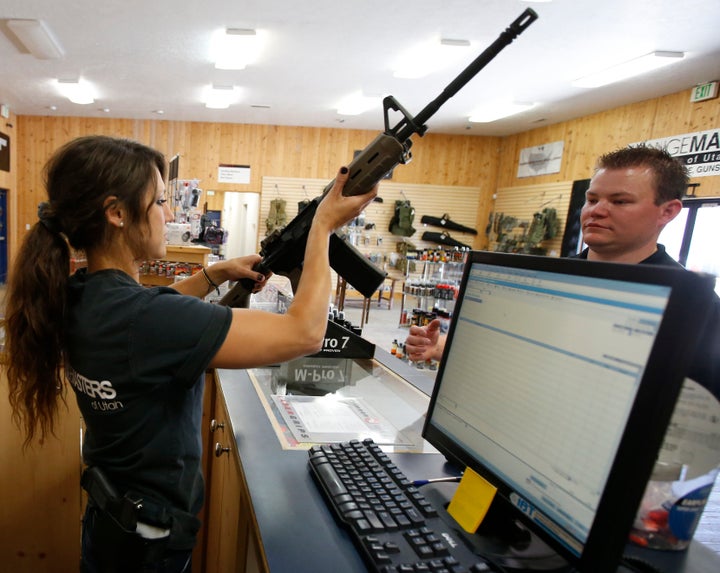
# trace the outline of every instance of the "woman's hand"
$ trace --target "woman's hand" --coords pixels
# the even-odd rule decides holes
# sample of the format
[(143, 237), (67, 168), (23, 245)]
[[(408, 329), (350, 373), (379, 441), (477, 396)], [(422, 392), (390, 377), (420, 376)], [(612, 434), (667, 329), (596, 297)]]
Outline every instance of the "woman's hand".
[(218, 271), (220, 282), (213, 281), (217, 284), (227, 281), (237, 281), (243, 279), (249, 279), (255, 282), (252, 292), (259, 292), (266, 284), (268, 279), (273, 273), (266, 276), (252, 268), (262, 260), (261, 256), (257, 254), (253, 254), (245, 256), (233, 258), (225, 261), (221, 261), (207, 268), (206, 271), (213, 274)]
[(330, 233), (355, 218), (371, 203), (378, 193), (378, 183), (366, 194), (355, 196), (342, 196), (342, 190), (349, 177), (349, 170), (342, 166), (337, 175), (333, 186), (319, 204), (312, 225), (323, 225)]
[(261, 257), (255, 254), (217, 262), (203, 269), (204, 270), (170, 286), (179, 292), (192, 296), (203, 297), (211, 292), (220, 285), (229, 280), (235, 281), (243, 279), (249, 279), (255, 282), (252, 292), (259, 292), (265, 285), (270, 275), (266, 276), (252, 268), (261, 261)]

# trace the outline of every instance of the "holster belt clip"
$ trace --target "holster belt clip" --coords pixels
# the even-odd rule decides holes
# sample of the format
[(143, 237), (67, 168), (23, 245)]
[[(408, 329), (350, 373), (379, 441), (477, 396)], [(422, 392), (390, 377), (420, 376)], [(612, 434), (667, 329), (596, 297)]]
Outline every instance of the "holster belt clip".
[(137, 496), (127, 493), (121, 497), (102, 471), (97, 467), (91, 466), (84, 471), (80, 483), (87, 493), (90, 499), (100, 510), (105, 512), (117, 522), (126, 531), (134, 532), (137, 526), (138, 514), (142, 508), (143, 500)]

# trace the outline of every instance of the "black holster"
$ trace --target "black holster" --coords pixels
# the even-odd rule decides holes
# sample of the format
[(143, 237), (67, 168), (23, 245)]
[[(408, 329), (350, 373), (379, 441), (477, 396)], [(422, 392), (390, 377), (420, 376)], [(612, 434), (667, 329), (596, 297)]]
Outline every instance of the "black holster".
[(119, 527), (125, 531), (135, 532), (137, 524), (139, 512), (143, 507), (141, 498), (127, 493), (121, 497), (100, 468), (91, 466), (84, 471), (81, 478), (81, 484), (87, 493), (91, 502), (100, 510), (116, 521)]
[(168, 546), (169, 537), (153, 540), (145, 539), (136, 533), (137, 523), (143, 508), (143, 499), (128, 492), (121, 496), (100, 469), (96, 467), (89, 467), (82, 473), (81, 484), (88, 494), (90, 507), (88, 514), (90, 521), (84, 526), (91, 528), (92, 560), (103, 573), (124, 573), (132, 571), (142, 571), (143, 564), (152, 563), (162, 558)]

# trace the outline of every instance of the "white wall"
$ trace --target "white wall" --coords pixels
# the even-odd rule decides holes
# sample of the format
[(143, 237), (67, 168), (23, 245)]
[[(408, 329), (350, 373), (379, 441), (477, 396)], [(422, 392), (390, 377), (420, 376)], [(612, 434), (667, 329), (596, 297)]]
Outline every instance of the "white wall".
[(259, 193), (224, 192), (224, 204), (221, 216), (221, 226), (229, 232), (224, 250), (225, 258), (231, 258), (256, 253), (256, 246), (258, 234), (259, 200)]

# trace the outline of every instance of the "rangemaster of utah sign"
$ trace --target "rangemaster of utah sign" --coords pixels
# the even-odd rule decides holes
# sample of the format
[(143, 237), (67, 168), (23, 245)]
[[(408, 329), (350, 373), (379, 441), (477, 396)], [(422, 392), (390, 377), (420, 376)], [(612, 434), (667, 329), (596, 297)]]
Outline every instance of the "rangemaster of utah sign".
[(691, 177), (716, 176), (720, 175), (720, 128), (700, 132), (677, 135), (668, 137), (645, 141), (645, 145), (666, 150), (673, 156), (685, 164)]

